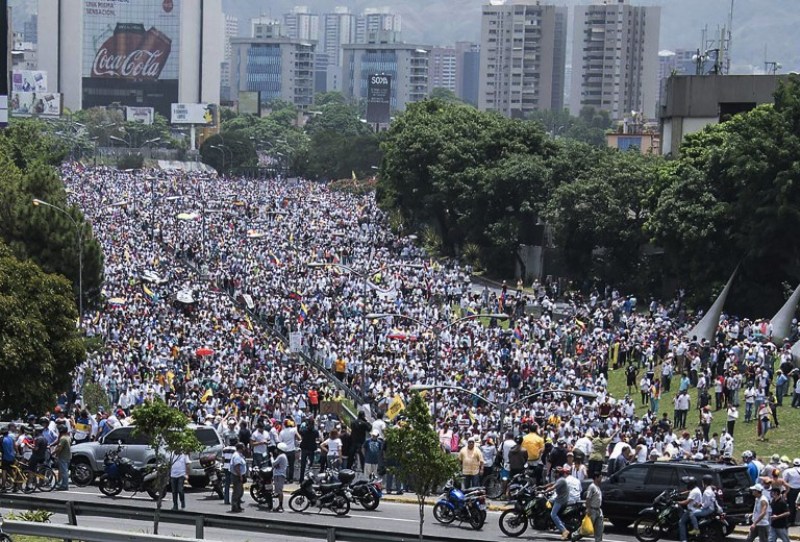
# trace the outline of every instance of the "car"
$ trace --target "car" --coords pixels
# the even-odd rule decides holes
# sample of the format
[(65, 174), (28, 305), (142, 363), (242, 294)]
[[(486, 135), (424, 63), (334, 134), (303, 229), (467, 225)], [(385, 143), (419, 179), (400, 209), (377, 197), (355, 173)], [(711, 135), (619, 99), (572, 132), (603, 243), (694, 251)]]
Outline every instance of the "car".
[[(146, 437), (134, 434), (135, 426), (130, 425), (115, 428), (105, 436), (96, 441), (72, 445), (71, 476), (72, 481), (78, 485), (88, 485), (105, 470), (104, 461), (107, 452), (122, 447), (121, 451), (122, 457), (130, 459), (137, 468), (155, 462), (155, 452), (148, 444)], [(198, 439), (204, 447), (202, 452), (190, 454), (192, 461), (189, 482), (192, 487), (205, 487), (208, 483), (208, 479), (199, 462), (200, 455), (214, 454), (220, 456), (223, 446), (220, 436), (214, 428), (190, 424), (189, 428), (193, 430)]]
[(618, 527), (626, 527), (634, 522), (640, 511), (651, 505), (657, 495), (669, 488), (684, 490), (686, 485), (681, 480), (687, 476), (692, 476), (700, 483), (704, 475), (709, 474), (714, 477), (714, 485), (722, 491), (721, 502), (732, 530), (735, 524), (745, 523), (745, 516), (752, 512), (754, 500), (748, 489), (752, 484), (746, 466), (684, 461), (652, 462), (630, 464), (600, 483), (603, 494), (603, 515)]

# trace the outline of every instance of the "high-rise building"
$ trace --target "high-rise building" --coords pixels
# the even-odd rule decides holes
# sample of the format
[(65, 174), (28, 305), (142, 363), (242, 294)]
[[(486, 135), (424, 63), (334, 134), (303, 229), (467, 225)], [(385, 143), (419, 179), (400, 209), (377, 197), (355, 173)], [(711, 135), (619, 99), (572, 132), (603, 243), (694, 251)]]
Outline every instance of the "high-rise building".
[(319, 15), (310, 12), (308, 6), (295, 6), (290, 13), (284, 14), (283, 19), (285, 36), (293, 39), (318, 41), (319, 37)]
[(323, 14), (322, 25), (322, 50), (327, 56), (328, 63), (331, 65), (342, 66), (342, 45), (355, 43), (356, 22), (356, 18), (354, 14), (350, 13), (349, 8), (340, 6), (335, 8), (333, 12)]
[(34, 44), (38, 42), (38, 28), (37, 15), (33, 13), (28, 20), (23, 23), (23, 38), (24, 42), (32, 43)]
[(251, 18), (251, 28), (250, 37), (258, 39), (268, 39), (279, 38), (283, 36), (283, 26), (279, 21), (266, 16), (261, 16), (256, 18)]
[(367, 43), (369, 40), (370, 32), (382, 31), (386, 31), (398, 33), (401, 32), (401, 15), (391, 12), (390, 7), (381, 7), (379, 8), (367, 8), (356, 18), (356, 30), (355, 43)]
[(433, 47), (430, 51), (428, 63), (428, 76), (429, 92), (436, 88), (443, 88), (451, 91), (455, 94), (456, 88), (457, 75), (456, 66), (457, 62), (456, 49), (453, 47)]
[(478, 103), (478, 89), (480, 73), (480, 49), (477, 44), (470, 42), (463, 41), (455, 43), (456, 55), (456, 84), (455, 93), (458, 98), (477, 107)]
[(220, 96), (221, 101), (226, 101), (230, 100), (231, 64), (231, 39), (238, 36), (239, 29), (238, 18), (227, 14), (224, 17), (224, 48), (223, 59), (220, 69), (220, 79), (221, 83)]
[(313, 103), (314, 87), (314, 56), (315, 46), (311, 41), (283, 38), (235, 38), (231, 39), (232, 49), (232, 72), (231, 99), (238, 102), (239, 92), (259, 92), (260, 103), (265, 104), (276, 97), (292, 103), (300, 109), (305, 110)]
[(564, 72), (566, 52), (567, 8), (543, 4), (538, 0), (513, 0), (509, 2), (495, 1), (483, 6), (481, 30), (480, 61), (480, 77), (478, 107), (483, 110), (492, 110), (513, 118), (525, 118), (531, 111), (563, 108)]
[(378, 74), (391, 76), (391, 89), (390, 106), (391, 110), (404, 110), (407, 104), (425, 99), (428, 94), (428, 67), (430, 47), (400, 43), (373, 43), (369, 44), (352, 44), (344, 45), (341, 91), (347, 98), (366, 99), (369, 75)]
[(573, 37), (572, 79), (570, 102), (570, 109), (573, 115), (577, 115), (582, 107), (590, 106), (598, 110), (607, 110), (613, 119), (622, 119), (634, 111), (652, 119), (656, 114), (656, 103), (658, 95), (658, 50), (660, 23), (660, 6), (631, 6), (628, 0), (605, 0), (594, 5), (575, 6)]

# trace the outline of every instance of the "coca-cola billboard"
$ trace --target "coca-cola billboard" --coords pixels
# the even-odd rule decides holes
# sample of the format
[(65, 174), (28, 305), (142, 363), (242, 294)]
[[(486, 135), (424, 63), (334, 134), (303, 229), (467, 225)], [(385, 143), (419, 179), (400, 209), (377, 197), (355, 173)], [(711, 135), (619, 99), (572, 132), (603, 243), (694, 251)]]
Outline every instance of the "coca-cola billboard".
[(181, 0), (84, 0), (83, 108), (116, 103), (127, 106), (142, 107), (153, 107), (158, 112), (166, 116), (170, 114), (170, 104), (177, 101), (178, 83), (178, 70)]

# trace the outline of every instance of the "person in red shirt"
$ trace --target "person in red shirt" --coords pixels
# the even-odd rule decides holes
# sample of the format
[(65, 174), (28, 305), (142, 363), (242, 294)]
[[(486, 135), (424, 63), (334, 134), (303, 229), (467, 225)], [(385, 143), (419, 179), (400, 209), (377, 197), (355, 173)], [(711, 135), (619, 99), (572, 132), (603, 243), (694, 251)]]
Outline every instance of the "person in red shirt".
[(319, 399), (318, 392), (314, 386), (308, 393), (310, 408), (312, 415), (319, 415)]

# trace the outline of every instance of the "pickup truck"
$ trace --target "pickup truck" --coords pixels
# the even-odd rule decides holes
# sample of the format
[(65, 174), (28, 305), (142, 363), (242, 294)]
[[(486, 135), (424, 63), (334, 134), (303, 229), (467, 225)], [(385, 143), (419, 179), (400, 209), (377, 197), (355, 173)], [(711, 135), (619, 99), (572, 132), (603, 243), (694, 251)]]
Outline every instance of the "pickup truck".
[[(97, 441), (72, 445), (71, 476), (72, 482), (80, 486), (90, 485), (104, 470), (104, 459), (107, 452), (115, 450), (122, 445), (121, 456), (131, 460), (136, 467), (141, 467), (147, 464), (155, 462), (155, 451), (147, 444), (147, 439), (140, 435), (134, 435), (134, 426), (117, 427)], [(204, 445), (204, 451), (190, 455), (192, 462), (189, 482), (192, 487), (205, 487), (209, 481), (199, 463), (199, 456), (211, 454), (221, 455), (223, 444), (216, 430), (210, 427), (190, 424), (200, 442)]]

